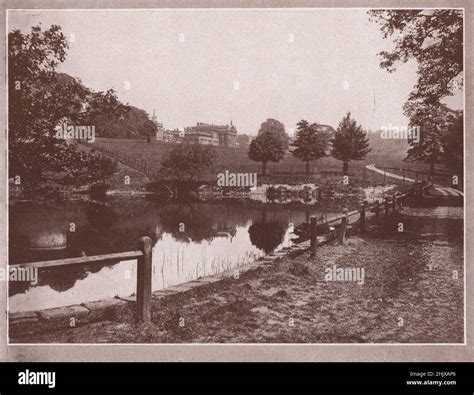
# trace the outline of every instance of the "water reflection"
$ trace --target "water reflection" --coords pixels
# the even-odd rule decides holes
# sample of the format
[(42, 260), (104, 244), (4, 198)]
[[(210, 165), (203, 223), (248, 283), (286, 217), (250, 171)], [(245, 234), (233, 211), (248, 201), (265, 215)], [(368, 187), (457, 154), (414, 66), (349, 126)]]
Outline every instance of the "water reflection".
[(193, 242), (209, 241), (218, 236), (229, 235), (232, 237), (236, 232), (236, 227), (228, 224), (226, 218), (213, 218), (212, 213), (208, 210), (204, 210), (200, 207), (195, 205), (189, 204), (171, 205), (164, 208), (160, 211), (159, 215), (164, 232), (170, 233), (176, 241)]
[[(330, 215), (339, 211), (337, 207), (325, 211), (322, 207), (312, 206), (288, 207), (281, 205), (244, 201), (203, 202), (184, 204), (163, 204), (143, 199), (126, 199), (122, 198), (103, 203), (70, 203), (54, 208), (39, 204), (25, 206), (17, 205), (10, 208), (10, 239), (9, 250), (10, 262), (14, 263), (109, 253), (136, 249), (138, 239), (145, 235), (151, 236), (154, 242), (153, 257), (153, 289), (156, 290), (233, 268), (250, 262), (274, 250), (291, 244), (290, 223), (303, 223), (312, 215), (324, 212)], [(55, 268), (40, 271), (38, 284), (33, 287), (25, 283), (11, 283), (9, 289), (10, 297), (10, 311), (21, 311), (67, 305), (117, 296), (128, 296), (135, 292), (136, 262), (130, 261), (106, 265), (93, 265)], [(61, 250), (24, 248), (30, 240), (37, 240), (44, 232), (65, 234), (66, 246)], [(74, 232), (69, 226), (74, 223)]]
[(248, 231), (251, 243), (266, 253), (270, 253), (282, 243), (285, 235), (288, 224), (281, 221), (267, 220), (267, 208), (263, 207), (262, 210), (261, 220), (255, 222), (249, 227)]

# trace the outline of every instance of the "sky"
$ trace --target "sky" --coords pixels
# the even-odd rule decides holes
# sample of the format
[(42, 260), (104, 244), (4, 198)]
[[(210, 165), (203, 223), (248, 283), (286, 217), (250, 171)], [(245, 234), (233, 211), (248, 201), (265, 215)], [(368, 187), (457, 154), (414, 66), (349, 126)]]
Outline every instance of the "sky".
[[(169, 130), (194, 125), (198, 122), (229, 124), (231, 119), (239, 132), (256, 136), (261, 123), (268, 118), (274, 118), (284, 123), (287, 131), (292, 134), (298, 121), (304, 119), (336, 127), (348, 110), (364, 129), (377, 130), (386, 125), (403, 126), (409, 122), (403, 114), (402, 107), (417, 79), (415, 61), (400, 65), (393, 74), (379, 68), (378, 52), (392, 49), (393, 43), (388, 39), (384, 40), (377, 24), (369, 21), (366, 10), (308, 9), (174, 10), (142, 10), (8, 11), (8, 30), (19, 29), (26, 33), (39, 22), (44, 29), (57, 23), (70, 42), (67, 58), (58, 70), (79, 78), (87, 86), (95, 90), (114, 89), (120, 100), (151, 113), (155, 110), (159, 121)], [(463, 108), (462, 92), (446, 101), (452, 108)]]

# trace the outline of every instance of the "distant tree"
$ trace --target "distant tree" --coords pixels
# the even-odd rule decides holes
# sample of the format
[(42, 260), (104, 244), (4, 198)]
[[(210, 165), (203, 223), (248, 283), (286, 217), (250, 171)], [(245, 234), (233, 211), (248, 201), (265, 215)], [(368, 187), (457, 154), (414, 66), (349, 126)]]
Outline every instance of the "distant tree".
[(301, 120), (297, 125), (297, 129), (296, 138), (292, 145), (296, 148), (293, 151), (293, 156), (306, 163), (306, 174), (309, 174), (310, 170), (309, 166), (311, 161), (316, 161), (326, 156), (328, 150), (330, 138), (329, 134), (315, 123), (310, 125), (306, 120)]
[(201, 173), (209, 169), (214, 162), (216, 157), (216, 152), (213, 147), (206, 145), (192, 144), (188, 142), (184, 142), (184, 143), (177, 145), (168, 152), (161, 164), (161, 168), (160, 172), (163, 178), (175, 180), (182, 182), (187, 182), (196, 180)]
[(261, 135), (260, 135), (251, 142), (249, 149), (248, 155), (251, 160), (262, 163), (262, 174), (266, 176), (266, 164), (269, 162), (277, 162), (283, 158), (285, 153), (284, 149), (283, 149), (281, 140), (275, 135), (270, 133), (266, 133)]
[(338, 128), (332, 141), (332, 147), (331, 154), (334, 158), (342, 161), (342, 168), (343, 174), (348, 175), (348, 166), (350, 161), (356, 161), (364, 159), (367, 154), (372, 150), (369, 148), (369, 141), (366, 134), (362, 129), (360, 125), (357, 125), (355, 120), (350, 118), (350, 113), (349, 111), (339, 124)]
[(262, 163), (262, 171), (263, 175), (266, 175), (266, 164), (269, 162), (278, 162), (283, 158), (288, 148), (288, 144), (289, 138), (285, 131), (284, 126), (281, 122), (273, 119), (267, 119), (261, 126), (257, 136), (250, 144), (248, 155), (251, 160)]
[(148, 115), (145, 111), (130, 105), (124, 105), (124, 112), (122, 117), (118, 118), (112, 118), (98, 114), (94, 119), (98, 136), (103, 137), (116, 138), (139, 139), (146, 137), (143, 133), (143, 125), (148, 121), (150, 121)]
[(146, 120), (143, 124), (141, 130), (141, 136), (142, 134), (146, 138), (148, 143), (150, 143), (152, 138), (156, 136), (157, 127), (154, 122), (150, 120)]
[(237, 135), (237, 142), (240, 148), (245, 148), (249, 145), (250, 139), (250, 138), (248, 135), (244, 134), (241, 134)]
[[(118, 99), (113, 89), (110, 89), (104, 92), (96, 92), (88, 91), (90, 92), (86, 102), (84, 105), (87, 109), (82, 114), (82, 121), (86, 123), (95, 125), (98, 119), (105, 119), (107, 123), (112, 123), (123, 120), (131, 110), (130, 106), (122, 104)], [(98, 121), (98, 131), (100, 134), (101, 126)]]
[(270, 118), (262, 123), (258, 132), (258, 136), (262, 134), (269, 133), (276, 135), (281, 141), (282, 146), (285, 152), (288, 150), (289, 144), (289, 137), (285, 130), (284, 124), (277, 120)]
[(117, 161), (115, 160), (99, 154), (100, 155), (94, 155), (93, 159), (90, 160), (91, 164), (89, 167), (89, 171), (91, 175), (92, 180), (101, 180), (103, 184), (105, 184), (105, 180), (116, 172), (117, 168)]

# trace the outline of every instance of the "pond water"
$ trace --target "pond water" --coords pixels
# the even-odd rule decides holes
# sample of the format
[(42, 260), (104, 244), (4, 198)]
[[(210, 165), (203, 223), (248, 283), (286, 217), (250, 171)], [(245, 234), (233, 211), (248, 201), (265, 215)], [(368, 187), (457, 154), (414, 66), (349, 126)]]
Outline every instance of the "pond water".
[[(214, 202), (195, 202), (186, 204), (166, 203), (136, 197), (132, 198), (115, 198), (103, 203), (78, 201), (59, 204), (17, 203), (9, 208), (9, 263), (19, 263), (127, 251), (137, 249), (139, 237), (147, 235), (153, 238), (153, 290), (161, 289), (234, 268), (251, 262), (271, 252), (291, 245), (293, 226), (308, 221), (311, 215), (326, 218), (341, 213), (343, 202), (332, 202), (312, 205), (263, 203), (244, 200), (225, 200)], [(136, 288), (136, 260), (104, 265), (79, 265), (40, 270), (38, 283), (9, 282), (9, 311), (29, 311), (74, 304), (133, 294)]]

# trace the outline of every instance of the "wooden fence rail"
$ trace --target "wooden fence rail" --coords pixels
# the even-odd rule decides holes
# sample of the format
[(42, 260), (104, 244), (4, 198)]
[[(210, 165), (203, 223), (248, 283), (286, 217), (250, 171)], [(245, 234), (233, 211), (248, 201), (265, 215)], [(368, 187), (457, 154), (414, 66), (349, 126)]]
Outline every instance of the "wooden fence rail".
[(64, 259), (38, 262), (9, 265), (12, 267), (19, 268), (48, 268), (82, 264), (98, 264), (108, 262), (115, 262), (125, 260), (137, 259), (137, 278), (136, 301), (136, 309), (137, 315), (136, 317), (138, 322), (151, 322), (152, 267), (152, 241), (150, 237), (146, 236), (139, 240), (140, 246), (140, 250), (117, 253)]
[[(369, 205), (367, 201), (365, 201), (360, 204), (360, 209), (349, 212), (345, 207), (342, 214), (317, 223), (315, 216), (311, 217), (310, 232), (310, 257), (314, 257), (316, 252), (317, 240), (316, 236), (317, 232), (317, 227), (332, 224), (336, 222), (341, 221), (338, 238), (340, 243), (343, 244), (345, 240), (346, 229), (349, 222), (349, 218), (359, 214), (359, 219), (360, 229), (363, 234), (366, 230), (367, 213), (369, 212), (374, 213), (376, 221), (379, 221), (380, 202), (377, 201)], [(418, 184), (405, 189), (403, 193), (399, 192), (390, 197), (385, 197), (384, 201), (385, 219), (388, 219), (390, 215), (390, 207), (393, 215), (397, 212), (397, 206), (400, 210), (404, 202), (408, 197), (417, 198), (423, 195), (425, 189), (431, 186), (430, 184), (423, 185), (422, 183), (416, 183)]]
[[(94, 149), (107, 155), (140, 172), (145, 174), (150, 180), (154, 180), (158, 176), (158, 172), (153, 168), (147, 166), (144, 160), (142, 164), (136, 159), (120, 152), (97, 146), (95, 146)], [(81, 142), (78, 143), (82, 144)]]
[[(409, 173), (418, 174), (427, 176), (430, 174), (429, 171), (422, 171), (410, 169), (393, 167), (383, 167), (388, 171), (394, 171), (404, 173), (404, 172)], [(451, 173), (443, 172), (438, 169), (435, 171), (433, 175), (436, 176), (442, 176), (451, 177), (452, 175)]]

